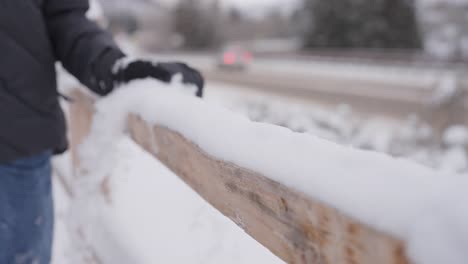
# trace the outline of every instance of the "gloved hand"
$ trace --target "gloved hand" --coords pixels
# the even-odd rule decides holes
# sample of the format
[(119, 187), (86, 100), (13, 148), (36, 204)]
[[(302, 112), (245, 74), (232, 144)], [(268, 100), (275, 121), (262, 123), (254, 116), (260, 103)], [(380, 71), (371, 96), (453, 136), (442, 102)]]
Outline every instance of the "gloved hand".
[(204, 80), (202, 75), (196, 70), (181, 62), (162, 62), (160, 63), (142, 59), (131, 59), (119, 52), (111, 52), (109, 51), (99, 57), (91, 67), (91, 78), (87, 84), (90, 89), (100, 95), (104, 96), (110, 93), (117, 87), (133, 80), (148, 78), (154, 78), (161, 81), (169, 83), (175, 75), (180, 74), (182, 78), (182, 82), (195, 85), (197, 89), (196, 94), (199, 98), (203, 96)]
[(196, 96), (201, 97), (203, 96), (204, 80), (203, 76), (196, 70), (188, 66), (187, 64), (179, 62), (165, 62), (159, 63), (146, 60), (137, 60), (129, 61), (125, 58), (117, 61), (112, 70), (112, 78), (114, 86), (124, 84), (136, 79), (153, 78), (164, 82), (169, 83), (175, 75), (180, 74), (182, 78), (183, 83), (196, 85), (197, 89)]

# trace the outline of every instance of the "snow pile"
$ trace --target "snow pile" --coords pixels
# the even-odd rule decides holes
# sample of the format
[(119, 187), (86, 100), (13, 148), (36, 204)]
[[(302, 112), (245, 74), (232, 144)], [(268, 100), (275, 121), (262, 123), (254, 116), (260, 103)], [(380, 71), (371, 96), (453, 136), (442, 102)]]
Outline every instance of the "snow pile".
[[(208, 104), (187, 94), (180, 93), (175, 84), (168, 86), (152, 80), (135, 82), (117, 91), (97, 104), (97, 114), (90, 137), (84, 147), (83, 156), (90, 171), (95, 171), (115, 149), (112, 138), (116, 139), (117, 131), (123, 131), (125, 118), (129, 112), (138, 114), (149, 123), (162, 125), (182, 134), (208, 153), (215, 157), (261, 173), (275, 180), (320, 200), (369, 225), (403, 239), (407, 242), (408, 252), (415, 263), (435, 264), (442, 263), (464, 264), (468, 256), (465, 249), (468, 245), (468, 209), (466, 189), (468, 178), (452, 175), (441, 175), (427, 168), (405, 160), (394, 159), (382, 154), (355, 150), (306, 134), (293, 133), (288, 129), (272, 125), (252, 122), (223, 108)], [(255, 155), (251, 155), (252, 149), (256, 150)]]
[(208, 95), (212, 101), (217, 101), (236, 112), (240, 113), (257, 122), (263, 122), (285, 127), (297, 132), (311, 134), (344, 145), (366, 150), (372, 150), (385, 153), (395, 157), (403, 157), (417, 162), (430, 168), (443, 170), (452, 173), (468, 173), (468, 157), (468, 132), (466, 132), (467, 142), (463, 143), (464, 131), (468, 129), (463, 126), (456, 126), (448, 129), (444, 140), (426, 123), (414, 115), (408, 116), (406, 120), (398, 121), (382, 117), (367, 117), (354, 112), (348, 105), (339, 105), (334, 107), (313, 104), (308, 101), (293, 100), (269, 95), (237, 92), (235, 87), (216, 83), (216, 90), (209, 91)]
[(457, 75), (453, 72), (449, 72), (444, 75), (441, 80), (439, 84), (436, 88), (432, 99), (432, 103), (436, 105), (446, 105), (454, 102), (460, 92), (460, 88), (458, 84)]
[(284, 263), (246, 234), (237, 226), (201, 198), (175, 175), (136, 145), (128, 138), (124, 137), (114, 140), (112, 159), (105, 158), (114, 165), (107, 171), (104, 179), (92, 178), (96, 175), (85, 175), (90, 177), (77, 186), (79, 190), (93, 186), (99, 189), (78, 194), (79, 199), (73, 202), (74, 225), (86, 231), (86, 244), (90, 245), (98, 255), (101, 263), (137, 263), (141, 264), (158, 263), (200, 263), (213, 264), (224, 263), (228, 264), (249, 263)]
[(446, 145), (451, 146), (459, 146), (468, 147), (468, 128), (464, 126), (452, 126), (444, 133), (443, 140)]
[(456, 171), (461, 171), (466, 172), (468, 169), (468, 157), (467, 153), (468, 143), (468, 128), (461, 126), (452, 126), (446, 130), (443, 136), (443, 142), (446, 148), (441, 164), (442, 169)]

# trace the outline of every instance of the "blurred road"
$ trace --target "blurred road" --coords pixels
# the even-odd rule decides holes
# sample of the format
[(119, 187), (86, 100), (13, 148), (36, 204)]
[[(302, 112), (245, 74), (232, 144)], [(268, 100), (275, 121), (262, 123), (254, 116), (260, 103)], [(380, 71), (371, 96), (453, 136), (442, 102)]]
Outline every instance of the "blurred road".
[(356, 111), (368, 115), (381, 115), (397, 119), (402, 119), (412, 114), (417, 114), (437, 128), (446, 126), (451, 123), (468, 122), (460, 113), (466, 111), (466, 103), (462, 102), (462, 106), (455, 106), (449, 108), (436, 106), (432, 104), (436, 91), (440, 88), (442, 80), (453, 70), (449, 68), (418, 65), (391, 64), (387, 63), (342, 61), (323, 58), (291, 59), (256, 58), (246, 71), (231, 71), (221, 70), (216, 67), (216, 57), (208, 55), (198, 55), (171, 54), (169, 55), (155, 56), (159, 59), (177, 59), (189, 62), (202, 70), (209, 81), (221, 82), (289, 97), (297, 97), (311, 101), (329, 104), (348, 104)]

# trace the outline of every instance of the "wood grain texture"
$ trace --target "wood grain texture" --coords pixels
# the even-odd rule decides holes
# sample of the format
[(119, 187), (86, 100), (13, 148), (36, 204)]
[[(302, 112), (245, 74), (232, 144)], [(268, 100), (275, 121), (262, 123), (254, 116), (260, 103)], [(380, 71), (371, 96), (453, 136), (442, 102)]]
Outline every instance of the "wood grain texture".
[[(131, 115), (128, 122), (128, 131), (135, 142), (157, 158), (183, 180), (203, 198), (276, 255), (288, 263), (309, 264), (409, 264), (404, 248), (403, 242), (388, 235), (373, 229), (346, 216), (324, 203), (289, 188), (257, 173), (211, 156), (180, 134), (160, 126), (150, 126), (137, 116)], [(75, 111), (71, 111), (71, 120), (74, 138), (72, 146), (76, 148), (90, 126), (85, 120), (90, 121), (90, 115), (93, 111), (88, 101), (77, 102)], [(78, 159), (74, 165), (79, 166)]]
[(72, 161), (74, 168), (75, 174), (80, 166), (79, 165), (79, 157), (78, 148), (80, 145), (88, 135), (90, 131), (93, 117), (95, 111), (94, 108), (94, 100), (88, 95), (84, 93), (78, 89), (75, 89), (70, 95), (72, 102), (70, 103), (68, 125), (70, 129), (70, 148), (72, 157)]
[(327, 205), (288, 188), (259, 174), (230, 163), (218, 160), (212, 157), (181, 135), (170, 130), (159, 126), (151, 127), (136, 116), (131, 116), (129, 120), (129, 130), (133, 140), (156, 157), (182, 179), (208, 202), (246, 231), (250, 235), (282, 259), (289, 263), (303, 263), (326, 264), (330, 263), (363, 264), (405, 264), (409, 263), (405, 256), (403, 243), (389, 236), (367, 227), (345, 216)]

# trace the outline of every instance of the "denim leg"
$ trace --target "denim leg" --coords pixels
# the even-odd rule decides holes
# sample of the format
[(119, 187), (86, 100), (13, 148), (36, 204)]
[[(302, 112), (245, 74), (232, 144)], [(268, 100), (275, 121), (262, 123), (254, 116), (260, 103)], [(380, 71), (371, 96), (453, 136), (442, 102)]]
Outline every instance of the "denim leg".
[(40, 155), (15, 161), (7, 164), (0, 164), (0, 264), (49, 264), (51, 257), (53, 229), (53, 212), (52, 189), (51, 177), (50, 152), (47, 152)]

